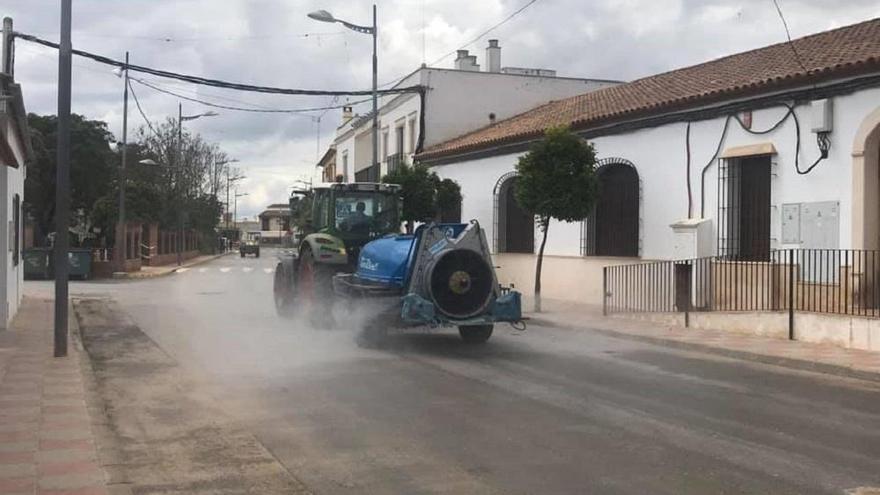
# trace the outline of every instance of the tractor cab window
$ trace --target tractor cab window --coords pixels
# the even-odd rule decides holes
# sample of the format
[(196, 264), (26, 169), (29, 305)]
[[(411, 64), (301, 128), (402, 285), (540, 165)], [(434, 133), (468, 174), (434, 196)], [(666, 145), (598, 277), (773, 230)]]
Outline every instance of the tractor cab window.
[(360, 192), (352, 191), (337, 195), (335, 203), (335, 222), (336, 228), (343, 232), (349, 232), (363, 234), (392, 232), (398, 224), (397, 216), (397, 201), (395, 196), (387, 194), (372, 192)]

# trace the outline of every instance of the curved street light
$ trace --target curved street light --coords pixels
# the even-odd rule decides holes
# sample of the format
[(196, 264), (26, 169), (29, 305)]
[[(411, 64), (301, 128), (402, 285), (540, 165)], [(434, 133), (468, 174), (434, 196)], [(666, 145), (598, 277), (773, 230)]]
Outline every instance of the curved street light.
[(373, 123), (372, 134), (372, 164), (377, 170), (379, 165), (378, 154), (378, 104), (377, 81), (377, 11), (375, 3), (373, 6), (373, 21), (372, 26), (365, 26), (353, 24), (343, 20), (335, 18), (331, 13), (325, 10), (316, 10), (306, 15), (316, 21), (331, 23), (339, 23), (351, 30), (362, 33), (372, 35), (373, 43), (372, 68), (372, 119)]

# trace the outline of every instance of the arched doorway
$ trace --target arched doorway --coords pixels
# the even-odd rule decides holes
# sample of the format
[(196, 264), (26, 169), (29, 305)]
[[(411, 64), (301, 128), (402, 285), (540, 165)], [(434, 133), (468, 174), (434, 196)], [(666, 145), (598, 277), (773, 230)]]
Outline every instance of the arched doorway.
[(880, 250), (880, 196), (878, 192), (880, 188), (880, 106), (865, 118), (859, 128), (854, 139), (852, 155), (853, 159), (852, 184), (852, 249)]
[(495, 246), (496, 252), (520, 253), (534, 253), (534, 216), (521, 208), (515, 198), (515, 191), (517, 178), (515, 173), (509, 173), (499, 179), (494, 190), (495, 212)]
[(639, 255), (639, 203), (640, 197), (638, 172), (631, 163), (622, 159), (605, 159), (600, 162), (596, 172), (599, 182), (599, 194), (593, 212), (587, 221), (584, 231), (584, 255), (636, 257)]

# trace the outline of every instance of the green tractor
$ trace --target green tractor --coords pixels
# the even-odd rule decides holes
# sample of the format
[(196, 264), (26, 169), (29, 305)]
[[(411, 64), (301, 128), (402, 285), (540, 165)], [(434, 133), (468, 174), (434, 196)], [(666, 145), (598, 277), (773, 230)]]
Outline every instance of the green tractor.
[(355, 272), (361, 248), (372, 240), (400, 232), (400, 186), (376, 183), (330, 183), (292, 192), (290, 201), (292, 217), (299, 234), (291, 247), (282, 251), (275, 272), (273, 290), (275, 307), (278, 314), (287, 317), (297, 314), (308, 317), (315, 326), (332, 326), (332, 317), (329, 308), (333, 297), (333, 275)]

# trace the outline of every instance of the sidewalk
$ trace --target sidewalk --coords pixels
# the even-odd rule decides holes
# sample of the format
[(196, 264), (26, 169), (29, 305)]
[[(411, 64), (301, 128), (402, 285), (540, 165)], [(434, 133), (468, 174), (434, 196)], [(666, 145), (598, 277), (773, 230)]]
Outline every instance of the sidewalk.
[(85, 495), (108, 493), (104, 473), (98, 462), (95, 439), (91, 425), (80, 368), (80, 352), (72, 339), (76, 333), (72, 327), (68, 357), (54, 359), (52, 352), (53, 304), (49, 299), (25, 298), (11, 329), (0, 333), (0, 494), (71, 494)]
[(208, 262), (233, 253), (235, 251), (227, 251), (229, 252), (213, 255), (206, 255), (193, 258), (184, 262), (179, 266), (174, 264), (159, 266), (143, 266), (140, 271), (134, 272), (114, 272), (113, 279), (142, 279), (159, 277), (169, 275), (175, 272), (181, 268), (189, 267)]
[(564, 304), (545, 304), (546, 311), (541, 313), (526, 313), (530, 324), (578, 330), (591, 330), (617, 337), (684, 349), (710, 353), (785, 367), (880, 382), (880, 353), (839, 347), (832, 345), (810, 343), (734, 333), (716, 330), (691, 329), (620, 317), (603, 317), (595, 312), (580, 310), (575, 306)]

